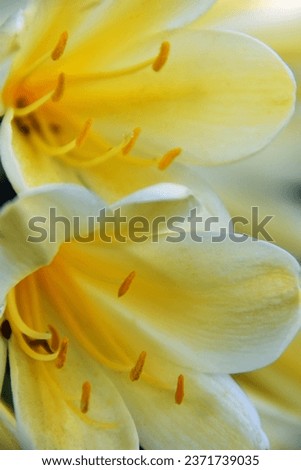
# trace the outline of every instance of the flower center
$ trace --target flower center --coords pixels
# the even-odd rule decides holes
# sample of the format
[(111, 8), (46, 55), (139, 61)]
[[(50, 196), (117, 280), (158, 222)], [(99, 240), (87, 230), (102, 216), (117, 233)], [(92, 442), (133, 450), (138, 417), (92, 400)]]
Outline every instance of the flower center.
[[(60, 61), (66, 49), (68, 41), (68, 34), (65, 30), (60, 36), (53, 50), (43, 55), (26, 69), (19, 80), (12, 84), (8, 84), (4, 92), (4, 102), (13, 109), (14, 123), (19, 132), (34, 146), (38, 153), (40, 152), (51, 157), (59, 157), (61, 161), (71, 166), (84, 168), (96, 166), (113, 157), (118, 158), (140, 166), (156, 166), (161, 170), (165, 170), (182, 151), (179, 147), (169, 150), (162, 156), (146, 159), (135, 157), (129, 155), (139, 136), (141, 129), (137, 128), (130, 133), (121, 138), (120, 143), (112, 145), (93, 131), (91, 117), (82, 123), (71, 123), (72, 119), (63, 109), (65, 89), (70, 90), (75, 87), (77, 91), (79, 85), (83, 91), (89, 84), (136, 73), (150, 67), (155, 72), (160, 72), (168, 60), (171, 45), (166, 41), (162, 42), (157, 55), (139, 63), (124, 68), (108, 71), (101, 71), (93, 73), (71, 74), (60, 71), (54, 79), (51, 64)], [(86, 155), (90, 150), (86, 150), (84, 159), (78, 152), (79, 148), (83, 145), (87, 137), (91, 145), (97, 145), (97, 149), (92, 156)], [(37, 79), (37, 73), (49, 61), (49, 78)], [(65, 136), (71, 136), (75, 133), (71, 139), (67, 140)]]

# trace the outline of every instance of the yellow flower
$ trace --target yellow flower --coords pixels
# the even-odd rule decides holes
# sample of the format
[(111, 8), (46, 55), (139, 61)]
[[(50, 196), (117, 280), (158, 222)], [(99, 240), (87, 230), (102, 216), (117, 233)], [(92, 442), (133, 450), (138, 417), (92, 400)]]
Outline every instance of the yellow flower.
[(137, 0), (111, 1), (32, 0), (22, 14), (18, 11), (16, 23), (11, 20), (4, 36), (1, 103), (4, 116), (1, 134), (1, 151), (4, 167), (16, 191), (48, 182), (74, 182), (86, 185), (110, 201), (166, 177), (159, 174), (174, 161), (214, 165), (236, 160), (253, 153), (268, 144), (290, 118), (294, 104), (295, 84), (291, 72), (274, 52), (258, 41), (238, 33), (188, 29), (188, 25), (207, 10), (215, 1), (154, 0), (150, 2)]
[[(263, 151), (249, 159), (234, 164), (229, 167), (210, 169), (202, 172), (227, 206), (232, 215), (238, 215), (243, 216), (250, 220), (251, 206), (259, 206), (262, 219), (267, 215), (274, 216), (268, 225), (268, 231), (276, 243), (288, 250), (297, 257), (301, 257), (300, 235), (301, 231), (300, 200), (301, 179), (300, 174), (300, 158), (301, 140), (300, 136), (301, 118), (300, 86), (297, 95), (297, 105), (295, 114), (288, 127)], [(299, 0), (247, 0), (243, 2), (236, 0), (224, 0), (217, 3), (197, 27), (209, 27), (246, 32), (260, 39), (276, 50), (289, 65), (294, 73), (299, 86), (301, 82), (301, 6)], [(252, 225), (241, 226), (236, 229), (252, 234)]]
[[(1, 211), (0, 265), (1, 269), (0, 302), (6, 298), (6, 307), (2, 318), (0, 342), (2, 377), (7, 343), (9, 355), (16, 422), (14, 432), (21, 446), (27, 448), (99, 448), (116, 449), (137, 448), (139, 440), (144, 448), (214, 449), (265, 448), (268, 444), (255, 410), (229, 374), (248, 371), (268, 364), (279, 356), (295, 334), (300, 324), (300, 308), (299, 265), (291, 255), (268, 243), (248, 239), (236, 244), (228, 231), (218, 243), (213, 242), (229, 219), (215, 196), (200, 187), (198, 198), (183, 186), (168, 184), (147, 188), (108, 208), (107, 217), (127, 217), (120, 231), (101, 212), (104, 202), (84, 188), (71, 185), (59, 185), (37, 188), (24, 193)], [(146, 237), (140, 242), (134, 238), (133, 221), (144, 217)], [(188, 218), (193, 212), (204, 220), (194, 228)], [(212, 231), (206, 230), (206, 219), (219, 215), (219, 222), (213, 221)], [(183, 218), (182, 230), (176, 230), (179, 216)], [(91, 219), (100, 221), (92, 232)], [(54, 220), (49, 208), (56, 209)], [(182, 239), (176, 246), (174, 237)], [(13, 332), (9, 340), (9, 324)], [(9, 419), (4, 416), (2, 426)], [(113, 237), (110, 243), (105, 236)]]

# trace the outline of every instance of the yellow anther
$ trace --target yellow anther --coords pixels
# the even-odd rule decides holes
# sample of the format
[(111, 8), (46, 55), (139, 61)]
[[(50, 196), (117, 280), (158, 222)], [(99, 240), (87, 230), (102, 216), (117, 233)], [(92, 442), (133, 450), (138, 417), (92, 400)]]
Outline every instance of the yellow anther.
[(160, 51), (158, 55), (152, 65), (153, 70), (157, 72), (160, 71), (165, 64), (168, 58), (170, 51), (170, 43), (166, 41), (161, 44)]
[(55, 102), (59, 101), (62, 97), (64, 93), (65, 85), (65, 76), (62, 72), (58, 77), (58, 79), (56, 87), (52, 95), (52, 101)]
[(182, 374), (178, 376), (176, 392), (175, 393), (175, 403), (179, 405), (181, 404), (184, 398), (184, 377)]
[(92, 123), (92, 119), (88, 119), (85, 123), (79, 135), (76, 140), (76, 147), (80, 147), (83, 143), (84, 142), (91, 127)]
[(59, 59), (63, 54), (65, 50), (68, 39), (68, 34), (66, 31), (62, 33), (56, 45), (51, 54), (51, 57), (53, 61), (55, 61)]
[(124, 295), (128, 290), (136, 274), (135, 270), (134, 272), (133, 270), (124, 280), (119, 288), (118, 293), (118, 297), (120, 297)]
[(159, 160), (158, 167), (160, 170), (165, 170), (174, 160), (181, 152), (183, 150), (180, 148), (175, 148), (170, 150)]
[(130, 374), (130, 379), (133, 381), (135, 381), (139, 379), (141, 375), (144, 365), (147, 353), (144, 351), (142, 351), (138, 358), (138, 359), (134, 367), (131, 369)]
[(82, 413), (87, 413), (89, 408), (90, 399), (91, 393), (91, 386), (90, 382), (87, 381), (83, 383), (82, 387), (82, 391), (80, 405), (80, 409)]
[(56, 360), (56, 367), (60, 369), (61, 368), (64, 366), (66, 359), (67, 352), (68, 346), (68, 340), (67, 338), (63, 338), (61, 342), (60, 348), (58, 356)]
[(123, 154), (124, 155), (128, 154), (131, 151), (135, 144), (141, 132), (141, 128), (135, 128), (132, 133), (132, 136), (129, 142), (124, 146), (122, 150)]

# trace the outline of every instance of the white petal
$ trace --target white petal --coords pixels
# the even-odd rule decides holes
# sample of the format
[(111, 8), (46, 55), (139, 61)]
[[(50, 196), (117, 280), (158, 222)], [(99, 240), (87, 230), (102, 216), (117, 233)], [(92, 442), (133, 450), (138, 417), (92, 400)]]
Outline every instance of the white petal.
[(290, 413), (286, 410), (278, 407), (268, 402), (252, 397), (255, 405), (260, 415), (263, 428), (267, 434), (271, 445), (271, 449), (278, 450), (300, 450), (301, 446), (301, 416), (294, 413)]
[[(268, 235), (266, 239), (271, 241), (291, 252), (297, 258), (301, 257), (300, 235), (301, 229), (300, 190), (301, 186), (300, 165), (300, 150), (301, 142), (299, 134), (301, 123), (301, 106), (298, 105), (296, 112), (289, 126), (283, 130), (276, 140), (263, 151), (249, 159), (235, 163), (229, 167), (204, 169), (199, 175), (206, 179), (222, 199), (233, 217), (238, 215), (244, 223), (236, 225), (236, 229), (250, 234), (255, 237), (264, 239), (265, 233), (258, 232), (258, 225), (267, 216), (272, 218), (264, 227)], [(256, 221), (256, 216), (253, 208), (258, 209), (258, 224)]]
[[(72, 221), (75, 214), (79, 216), (82, 224), (81, 229), (83, 233), (88, 230), (88, 215), (96, 216), (103, 205), (102, 201), (93, 194), (81, 187), (69, 185), (55, 185), (38, 188), (21, 195), (15, 200), (7, 204), (2, 210), (0, 216), (1, 225), (0, 240), (0, 262), (1, 268), (5, 273), (0, 288), (0, 304), (2, 305), (9, 289), (31, 272), (50, 262), (55, 255), (60, 245), (66, 238), (67, 233), (65, 229), (66, 225), (62, 224), (55, 233), (55, 243), (49, 243), (50, 229), (49, 223), (51, 223), (49, 216), (50, 207), (54, 208), (60, 216), (64, 216), (68, 221)], [(32, 243), (27, 239), (32, 235)]]
[[(178, 369), (178, 373), (184, 374), (184, 399), (180, 405), (175, 403), (175, 392), (177, 381), (177, 369), (168, 368), (164, 365), (163, 369), (168, 369), (168, 374), (163, 372), (158, 384), (147, 381), (142, 374), (141, 378), (136, 382), (131, 382), (128, 376), (120, 375), (115, 377), (116, 382), (120, 387), (121, 392), (134, 418), (139, 434), (142, 447), (146, 449), (263, 449), (268, 447), (268, 441), (261, 428), (255, 408), (235, 383), (229, 376), (199, 374), (190, 370), (184, 370)], [(160, 381), (164, 384), (160, 388)]]

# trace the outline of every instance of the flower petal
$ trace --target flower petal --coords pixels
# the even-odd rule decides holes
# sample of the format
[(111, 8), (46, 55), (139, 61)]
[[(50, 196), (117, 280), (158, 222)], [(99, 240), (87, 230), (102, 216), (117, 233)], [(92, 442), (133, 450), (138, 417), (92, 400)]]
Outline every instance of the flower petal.
[[(87, 215), (96, 217), (103, 206), (102, 201), (92, 193), (81, 187), (69, 185), (53, 185), (34, 189), (23, 194), (15, 200), (7, 204), (2, 210), (0, 216), (1, 227), (0, 238), (0, 261), (1, 269), (5, 272), (0, 287), (0, 305), (4, 303), (7, 292), (18, 282), (33, 271), (50, 262), (57, 252), (59, 246), (66, 238), (65, 223), (56, 231), (55, 238), (56, 243), (49, 243), (48, 237), (50, 233), (50, 222), (49, 214), (50, 208), (60, 211), (68, 221), (72, 221), (75, 214), (81, 218), (82, 224), (81, 229), (83, 233), (89, 231)], [(38, 226), (44, 223), (43, 231), (39, 231)], [(33, 235), (32, 244), (28, 239), (29, 235)], [(40, 235), (38, 243), (36, 237), (37, 231)]]
[(299, 333), (283, 354), (277, 361), (265, 368), (246, 374), (239, 375), (237, 378), (239, 384), (253, 401), (261, 417), (263, 423), (263, 427), (269, 437), (272, 449), (300, 449), (301, 441), (301, 403), (300, 394), (301, 372), (301, 333)]
[[(263, 151), (249, 159), (232, 164), (231, 167), (207, 168), (198, 174), (207, 180), (224, 202), (233, 217), (239, 216), (240, 223), (236, 223), (236, 230), (249, 234), (256, 238), (262, 238), (273, 242), (289, 251), (297, 258), (301, 257), (300, 237), (301, 229), (300, 206), (300, 195), (301, 179), (299, 171), (300, 165), (300, 144), (299, 131), (301, 124), (301, 106), (298, 106), (295, 114), (289, 126)], [(264, 232), (260, 232), (255, 214), (258, 207), (258, 220), (259, 224), (266, 216), (272, 217), (264, 227), (268, 235), (269, 239)]]
[(0, 450), (19, 450), (20, 448), (16, 435), (17, 434), (16, 427), (16, 422), (13, 413), (0, 401)]
[(301, 333), (299, 333), (283, 354), (277, 361), (265, 368), (238, 376), (237, 380), (251, 396), (254, 396), (260, 400), (269, 403), (281, 412), (282, 409), (284, 413), (293, 414), (301, 420), (301, 402), (300, 393), (301, 371), (301, 361), (300, 357), (301, 351)]
[(291, 63), (291, 59), (295, 57), (298, 63), (300, 56), (300, 50), (301, 32), (300, 27), (301, 11), (301, 7), (298, 0), (289, 0), (284, 2), (283, 0), (250, 0), (246, 3), (239, 0), (229, 0), (226, 2), (216, 2), (212, 9), (201, 18), (196, 21), (195, 28), (206, 28), (210, 27), (227, 30), (241, 31), (256, 37), (270, 46), (275, 49), (286, 62)]
[[(198, 243), (188, 238), (180, 242), (176, 253), (174, 243), (165, 241), (166, 235), (157, 236), (155, 231), (153, 240), (127, 243), (122, 242), (108, 243), (98, 242), (65, 244), (51, 265), (38, 272), (35, 278), (37, 292), (44, 291), (46, 305), (52, 306), (91, 354), (102, 362), (105, 356), (128, 367), (134, 362), (141, 351), (146, 350), (156, 363), (166, 358), (185, 367), (194, 367), (204, 372), (223, 372), (231, 373), (258, 368), (276, 359), (294, 336), (300, 323), (299, 288), (299, 265), (290, 255), (272, 245), (248, 239), (243, 243), (237, 243), (227, 238), (219, 243), (213, 243), (208, 234), (202, 234), (204, 240)], [(125, 279), (133, 271), (137, 274), (126, 294), (118, 298), (119, 289)], [(66, 287), (59, 281), (62, 274), (66, 280)], [(89, 323), (89, 334), (84, 333)], [(99, 345), (100, 336), (102, 346), (100, 351)], [(32, 310), (29, 305), (28, 318)], [(104, 331), (110, 332), (104, 337)]]
[(7, 351), (7, 347), (6, 343), (2, 337), (0, 335), (0, 395), (1, 393), (2, 387), (5, 373), (6, 365)]
[[(12, 379), (12, 386), (19, 438), (23, 448), (50, 449), (133, 449), (138, 448), (138, 440), (136, 430), (131, 417), (117, 391), (107, 378), (101, 368), (74, 343), (70, 342), (66, 363), (62, 369), (57, 369), (54, 364), (37, 361), (28, 358), (19, 348), (13, 337), (9, 347)], [(88, 381), (91, 386), (91, 397), (87, 399), (88, 412), (81, 411), (82, 385)], [(45, 428), (47, 432), (40, 432)]]
[(252, 396), (253, 401), (260, 415), (263, 428), (267, 434), (271, 445), (271, 449), (278, 450), (300, 450), (301, 444), (301, 422), (300, 415), (296, 416), (296, 413), (290, 413), (285, 410), (274, 405), (272, 403), (261, 400)]
[[(14, 55), (20, 47), (18, 36), (24, 25), (22, 7), (25, 7), (27, 0), (2, 1), (0, 6), (1, 10), (0, 27), (0, 89), (2, 89), (10, 69)], [(2, 101), (2, 93), (0, 96), (0, 115), (4, 115), (4, 107)]]
[[(167, 36), (171, 43), (171, 52), (169, 60), (158, 74), (148, 69), (136, 74), (123, 75), (113, 80), (103, 80), (100, 92), (98, 83), (88, 86), (84, 95), (79, 93), (75, 101), (74, 96), (76, 84), (71, 84), (66, 89), (64, 103), (73, 115), (86, 115), (94, 118), (102, 135), (111, 142), (116, 145), (125, 131), (129, 132), (138, 126), (142, 131), (134, 150), (140, 155), (156, 156), (164, 153), (171, 148), (178, 147), (183, 149), (183, 160), (208, 165), (219, 164), (238, 159), (257, 151), (269, 143), (290, 118), (294, 107), (295, 83), (291, 72), (274, 52), (258, 41), (237, 32), (201, 31), (179, 31)], [(162, 35), (153, 37), (147, 44), (143, 44), (143, 53), (135, 50), (136, 58), (133, 63), (137, 62), (138, 57), (151, 55), (159, 43), (167, 37)]]
[[(113, 203), (138, 190), (159, 183), (179, 183), (190, 188), (194, 195), (200, 199), (212, 215), (226, 213), (225, 209), (217, 196), (203, 180), (200, 174), (193, 168), (176, 163), (164, 171), (160, 171), (156, 166), (145, 169), (144, 165), (135, 164), (119, 158), (110, 160), (94, 168), (82, 168), (79, 174), (79, 170), (66, 165), (58, 159), (54, 159), (43, 153), (37, 154), (34, 148), (29, 145), (20, 133), (16, 132), (11, 122), (13, 116), (12, 111), (8, 111), (3, 119), (0, 130), (0, 151), (2, 155), (2, 162), (10, 181), (17, 193), (31, 187), (40, 186), (46, 183), (59, 183), (63, 182), (76, 183), (87, 187), (103, 198), (109, 203)], [(39, 166), (39, 171), (32, 171), (33, 164)]]
[(175, 391), (177, 383), (177, 369), (164, 367), (168, 369), (162, 375), (162, 382), (166, 384), (165, 389), (143, 380), (143, 376), (135, 383), (131, 382), (128, 376), (122, 375), (116, 375), (115, 380), (136, 423), (142, 447), (146, 449), (263, 449), (268, 448), (268, 441), (261, 428), (257, 413), (251, 403), (240, 389), (229, 376), (198, 374), (190, 370), (180, 370), (184, 377), (184, 398), (181, 404), (175, 404)]

